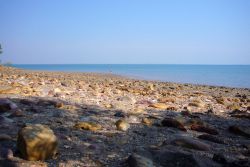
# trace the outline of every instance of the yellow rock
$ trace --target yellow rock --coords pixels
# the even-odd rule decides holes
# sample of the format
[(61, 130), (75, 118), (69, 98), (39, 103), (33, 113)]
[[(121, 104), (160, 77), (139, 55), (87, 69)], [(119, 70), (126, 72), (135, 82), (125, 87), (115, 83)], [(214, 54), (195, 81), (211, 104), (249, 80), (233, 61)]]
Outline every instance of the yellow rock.
[(57, 102), (53, 105), (57, 108), (62, 108), (64, 105), (65, 104), (61, 102)]
[(33, 161), (50, 159), (51, 158), (56, 154), (57, 148), (57, 139), (52, 130), (48, 127), (44, 125), (38, 124), (34, 124), (36, 125), (29, 125), (21, 129), (18, 133), (17, 147), (21, 154), (21, 155), (24, 159)]
[(140, 114), (145, 113), (145, 110), (142, 108), (135, 108), (132, 113), (135, 114)]
[(146, 125), (151, 126), (153, 122), (152, 121), (151, 119), (147, 118), (143, 118), (142, 121), (142, 123)]
[(154, 84), (150, 83), (149, 85), (149, 89), (153, 91), (154, 89)]
[(118, 120), (115, 124), (117, 129), (121, 131), (127, 131), (128, 130), (130, 126), (129, 123), (128, 124), (125, 120), (122, 119)]
[(80, 129), (94, 131), (100, 130), (102, 127), (101, 125), (90, 122), (78, 122), (80, 123), (76, 123), (74, 127), (78, 129)]
[(109, 109), (114, 107), (113, 106), (112, 104), (111, 104), (106, 104), (105, 107)]
[(21, 91), (16, 88), (7, 88), (9, 89), (4, 89), (0, 90), (0, 94), (16, 94), (21, 93), (19, 92)]
[(198, 107), (202, 108), (205, 107), (205, 103), (204, 103), (200, 100), (193, 100), (192, 102), (187, 105), (191, 106)]
[(169, 106), (163, 103), (155, 103), (148, 106), (151, 107), (161, 109), (167, 109)]
[(61, 89), (57, 88), (55, 88), (54, 91), (54, 93), (61, 93), (62, 92)]
[(174, 103), (175, 101), (175, 99), (174, 98), (164, 97), (157, 100), (160, 101), (158, 102), (165, 103), (169, 102)]

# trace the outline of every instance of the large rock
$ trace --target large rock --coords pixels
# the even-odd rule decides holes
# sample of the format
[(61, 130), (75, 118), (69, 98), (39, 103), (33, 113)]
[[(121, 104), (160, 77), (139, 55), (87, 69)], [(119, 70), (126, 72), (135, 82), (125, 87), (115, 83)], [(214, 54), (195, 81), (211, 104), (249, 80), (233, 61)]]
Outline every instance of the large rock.
[(21, 129), (18, 133), (17, 147), (21, 154), (22, 158), (29, 160), (35, 161), (40, 160), (44, 160), (52, 158), (56, 153), (57, 149), (57, 139), (52, 130), (48, 127), (44, 125), (39, 124), (35, 124), (33, 125), (29, 125)]

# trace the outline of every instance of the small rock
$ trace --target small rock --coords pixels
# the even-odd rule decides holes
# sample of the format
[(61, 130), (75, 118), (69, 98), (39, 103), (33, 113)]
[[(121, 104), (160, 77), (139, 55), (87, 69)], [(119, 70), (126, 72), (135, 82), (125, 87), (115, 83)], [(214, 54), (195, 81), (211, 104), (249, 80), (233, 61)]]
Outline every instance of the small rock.
[(201, 159), (200, 157), (197, 157), (192, 154), (179, 152), (173, 152), (168, 150), (166, 151), (162, 151), (159, 153), (154, 154), (154, 159), (156, 163), (163, 167), (207, 167), (211, 165), (212, 166), (213, 166), (209, 161), (209, 165), (206, 165), (205, 159)]
[(135, 108), (132, 113), (135, 114), (141, 114), (145, 113), (145, 110), (142, 108)]
[(16, 104), (10, 100), (8, 99), (0, 99), (0, 112), (7, 112), (5, 111), (13, 110), (18, 108)]
[(176, 120), (172, 118), (166, 118), (161, 122), (162, 126), (169, 127), (177, 128), (178, 129), (183, 131), (187, 131), (184, 126), (183, 124)]
[(147, 118), (143, 118), (142, 121), (143, 124), (150, 126), (154, 123), (153, 122), (151, 119)]
[(201, 125), (193, 124), (195, 125), (191, 125), (190, 129), (195, 131), (209, 133), (207, 134), (217, 135), (218, 133), (218, 131), (216, 129), (209, 127)]
[(219, 154), (215, 154), (213, 155), (213, 159), (216, 163), (217, 162), (221, 164), (227, 164), (227, 161), (225, 157), (223, 156), (225, 155)]
[(0, 141), (5, 141), (5, 140), (9, 141), (13, 139), (8, 135), (6, 134), (0, 134)]
[(120, 111), (117, 112), (113, 115), (116, 117), (120, 117), (124, 118), (126, 116), (124, 112)]
[(250, 138), (250, 131), (249, 127), (241, 126), (233, 125), (235, 126), (230, 126), (229, 129), (230, 132), (238, 135), (244, 136)]
[(8, 117), (21, 117), (25, 116), (24, 112), (21, 110), (19, 109), (15, 111)]
[(187, 105), (201, 108), (205, 107), (205, 104), (202, 102), (198, 100), (195, 100)]
[(62, 92), (61, 89), (57, 88), (56, 87), (53, 91), (55, 92), (53, 93), (61, 93)]
[(121, 131), (127, 131), (128, 130), (130, 126), (129, 123), (128, 124), (125, 120), (122, 119), (118, 120), (115, 124), (117, 129)]
[(128, 102), (135, 103), (136, 101), (131, 97), (127, 96), (123, 96), (116, 99), (119, 101)]
[(3, 116), (0, 116), (0, 124), (10, 124), (14, 122), (12, 119), (7, 118)]
[(3, 147), (0, 145), (0, 167), (1, 165), (1, 161), (2, 157), (4, 159), (9, 159), (13, 158), (13, 151), (11, 149)]
[(187, 110), (183, 110), (182, 112), (181, 110), (181, 115), (186, 116), (191, 116), (192, 115), (191, 111)]
[(154, 167), (153, 161), (150, 159), (143, 156), (139, 155), (135, 153), (133, 153), (133, 154), (129, 156), (127, 160), (129, 167)]
[(216, 137), (212, 135), (206, 134), (204, 134), (197, 137), (200, 139), (210, 141), (215, 143), (224, 144), (225, 142), (217, 137)]
[(210, 150), (210, 146), (209, 145), (199, 141), (192, 138), (185, 137), (181, 137), (181, 138), (174, 139), (171, 143), (178, 146), (185, 147), (191, 149), (199, 150), (204, 151), (208, 151)]
[(74, 126), (75, 128), (85, 130), (96, 131), (102, 129), (102, 126), (98, 124), (90, 122), (78, 122), (80, 123), (76, 123)]
[(151, 107), (164, 110), (168, 109), (169, 106), (163, 103), (152, 103), (154, 104), (150, 104), (149, 107)]
[(165, 103), (169, 102), (174, 103), (175, 101), (175, 99), (174, 98), (164, 97), (157, 100), (160, 101), (158, 102)]
[(26, 99), (22, 99), (21, 98), (20, 103), (26, 105), (30, 105), (28, 106), (35, 104), (33, 101)]
[(137, 116), (133, 115), (129, 115), (126, 119), (127, 122), (133, 124), (140, 123), (140, 122)]
[(226, 164), (226, 167), (249, 167), (250, 165), (250, 160), (248, 159), (244, 159), (246, 160), (237, 160), (230, 162)]
[(52, 158), (55, 156), (57, 149), (57, 139), (52, 130), (48, 127), (44, 125), (39, 124), (35, 124), (33, 125), (29, 125), (21, 129), (18, 133), (17, 148), (20, 152), (22, 157), (27, 160), (35, 161), (40, 160), (44, 160)]
[(58, 108), (62, 108), (64, 105), (64, 103), (62, 102), (55, 102), (54, 107)]
[(113, 105), (111, 104), (106, 104), (105, 107), (109, 109), (113, 108)]
[(250, 119), (250, 113), (249, 113), (245, 111), (242, 111), (237, 109), (233, 111), (230, 113), (230, 115), (231, 117), (242, 118)]

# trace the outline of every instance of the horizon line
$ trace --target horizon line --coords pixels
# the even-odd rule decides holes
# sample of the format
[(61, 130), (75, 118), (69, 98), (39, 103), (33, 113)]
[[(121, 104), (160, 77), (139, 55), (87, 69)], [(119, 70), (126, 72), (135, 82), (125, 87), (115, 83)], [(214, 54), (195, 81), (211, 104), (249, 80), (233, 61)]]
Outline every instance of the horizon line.
[(174, 63), (173, 64), (155, 63), (81, 63), (83, 64), (79, 63), (64, 63), (66, 64), (62, 63), (40, 63), (42, 64), (34, 63), (17, 63), (19, 64), (15, 63), (11, 63), (11, 65), (230, 65), (228, 66), (233, 65), (250, 65), (250, 64), (186, 64), (182, 63), (178, 64)]

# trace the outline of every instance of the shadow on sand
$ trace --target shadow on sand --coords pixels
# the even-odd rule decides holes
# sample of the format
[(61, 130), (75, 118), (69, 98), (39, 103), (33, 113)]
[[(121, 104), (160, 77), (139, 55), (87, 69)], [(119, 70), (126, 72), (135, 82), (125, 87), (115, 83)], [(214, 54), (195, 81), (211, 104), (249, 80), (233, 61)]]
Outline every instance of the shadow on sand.
[[(107, 109), (103, 109), (98, 106), (82, 104), (72, 103), (65, 101), (35, 97), (29, 97), (26, 99), (11, 98), (10, 100), (14, 102), (18, 105), (19, 113), (12, 111), (2, 112), (0, 123), (0, 134), (6, 134), (12, 138), (11, 140), (0, 140), (1, 153), (0, 166), (10, 166), (12, 167), (29, 166), (33, 164), (44, 164), (41, 162), (31, 162), (21, 159), (16, 147), (16, 139), (18, 131), (26, 124), (42, 124), (47, 125), (53, 130), (59, 141), (57, 158), (46, 161), (48, 166), (59, 166), (60, 163), (74, 166), (127, 166), (126, 159), (136, 150), (142, 148), (152, 148), (161, 149), (162, 145), (167, 145), (178, 136), (191, 136), (197, 137), (197, 132), (189, 130), (184, 132), (174, 128), (160, 127), (160, 121), (165, 117), (176, 117), (179, 113), (172, 111), (162, 111), (150, 109), (144, 114), (134, 116), (140, 121), (142, 118), (147, 117), (153, 120), (155, 124), (151, 126), (147, 126), (141, 123), (136, 123), (132, 124), (129, 130), (125, 132), (116, 131), (115, 122), (122, 117), (114, 116), (117, 112), (123, 113), (123, 110)], [(213, 126), (220, 132), (217, 136), (223, 139), (224, 144), (220, 144), (204, 140), (203, 142), (209, 144), (211, 148), (210, 152), (205, 152), (186, 149), (185, 150), (194, 154), (202, 155), (210, 158), (216, 153), (221, 153), (226, 155), (230, 158), (236, 158), (247, 151), (246, 145), (249, 144), (249, 140), (245, 137), (235, 135), (228, 132), (228, 127), (232, 125), (245, 125), (250, 127), (249, 119), (242, 119), (232, 118), (228, 119), (217, 116), (212, 113), (208, 114), (202, 113), (197, 113), (192, 115)], [(102, 125), (103, 129), (95, 132), (84, 130), (75, 129), (74, 124), (80, 121), (93, 122)], [(5, 159), (9, 149), (14, 152), (14, 158)], [(191, 118), (183, 117), (186, 120)], [(176, 146), (175, 148), (182, 149)]]

